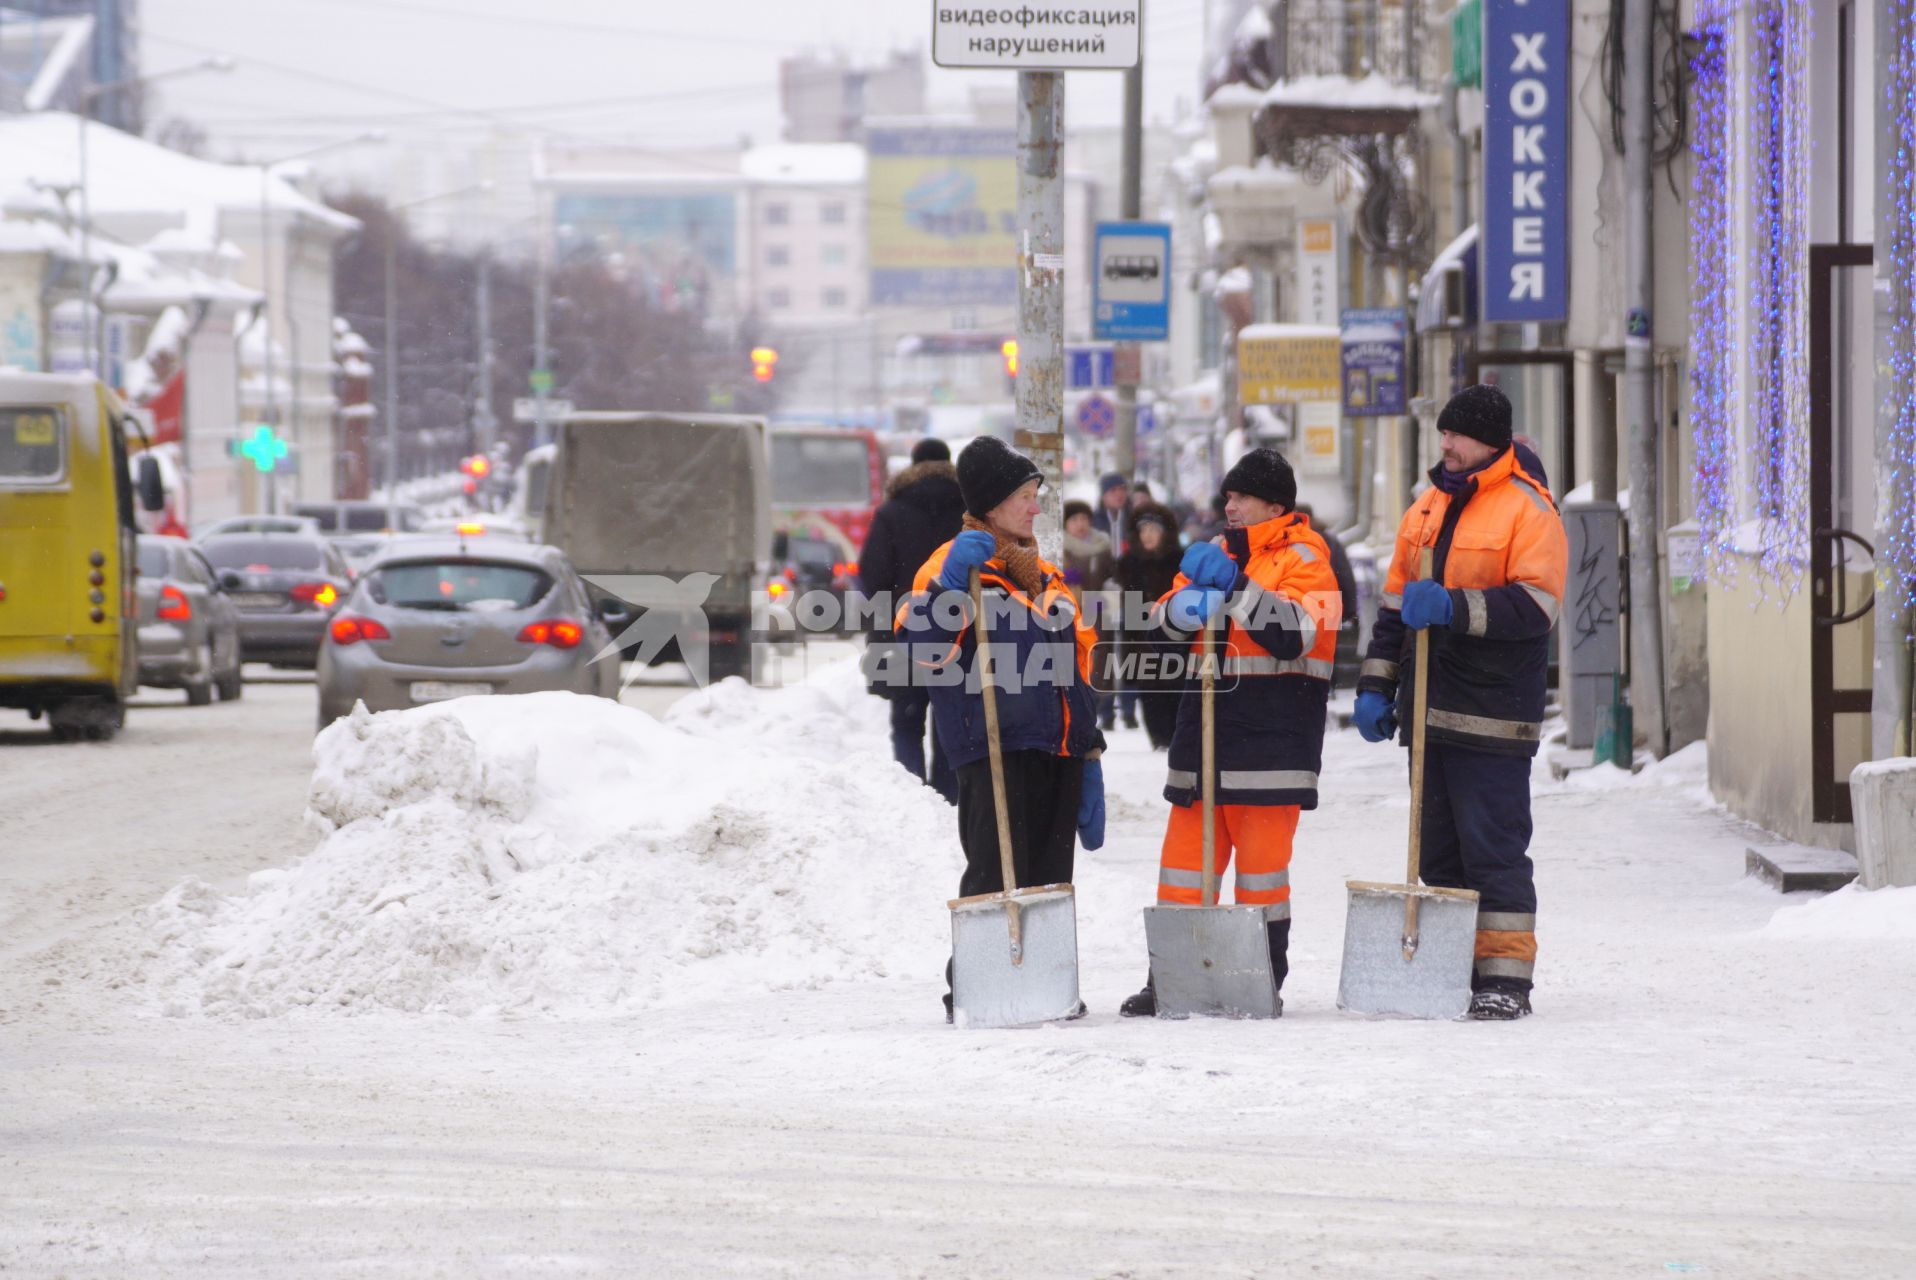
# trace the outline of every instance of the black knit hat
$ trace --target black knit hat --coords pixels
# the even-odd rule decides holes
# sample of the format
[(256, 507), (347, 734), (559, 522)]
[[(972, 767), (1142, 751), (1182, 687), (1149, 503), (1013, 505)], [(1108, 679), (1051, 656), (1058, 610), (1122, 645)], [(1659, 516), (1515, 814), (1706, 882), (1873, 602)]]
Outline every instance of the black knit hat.
[(1484, 384), (1475, 384), (1465, 388), (1450, 399), (1439, 415), (1436, 425), (1439, 431), (1463, 435), (1500, 450), (1512, 443), (1512, 406), (1507, 397), (1496, 387)]
[(1100, 478), (1099, 491), (1101, 496), (1115, 488), (1128, 487), (1128, 481), (1122, 472), (1113, 471), (1106, 473)]
[(949, 447), (943, 440), (935, 438), (927, 438), (914, 445), (910, 453), (910, 461), (914, 464), (929, 462), (948, 462), (951, 458)]
[(1297, 490), (1295, 474), (1289, 463), (1275, 449), (1260, 447), (1246, 454), (1226, 474), (1220, 487), (1222, 492), (1235, 492), (1252, 496), (1282, 506), (1288, 511), (1295, 506)]
[(1076, 515), (1083, 515), (1088, 519), (1092, 517), (1093, 513), (1091, 506), (1086, 502), (1074, 499), (1064, 503), (1062, 511), (1062, 519), (1066, 524)]
[(1042, 474), (1031, 460), (1017, 453), (997, 437), (981, 436), (967, 445), (957, 460), (958, 480), (967, 511), (981, 520), (1025, 484), (1033, 480), (1042, 481)]

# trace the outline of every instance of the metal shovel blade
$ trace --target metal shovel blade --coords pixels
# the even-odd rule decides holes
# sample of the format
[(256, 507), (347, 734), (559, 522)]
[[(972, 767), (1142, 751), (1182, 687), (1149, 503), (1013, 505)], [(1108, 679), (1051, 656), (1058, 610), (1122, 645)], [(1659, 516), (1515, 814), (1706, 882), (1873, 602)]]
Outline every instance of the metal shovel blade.
[[(1053, 884), (950, 901), (953, 936), (953, 1007), (956, 1024), (977, 1029), (1028, 1026), (1075, 1016), (1080, 1000), (1078, 979), (1074, 891), (1070, 884)], [(1018, 948), (1014, 955), (1012, 917), (1016, 913)]]
[[(1363, 1014), (1433, 1019), (1462, 1018), (1470, 1003), (1478, 906), (1477, 892), (1396, 884), (1348, 881), (1349, 903), (1338, 1002), (1338, 1008)], [(1415, 948), (1406, 959), (1406, 904), (1413, 895), (1418, 901)]]
[(1280, 1007), (1271, 969), (1269, 940), (1264, 909), (1258, 906), (1159, 906), (1144, 908), (1148, 952), (1159, 1017), (1179, 1019), (1194, 1016), (1241, 1018), (1276, 1018)]

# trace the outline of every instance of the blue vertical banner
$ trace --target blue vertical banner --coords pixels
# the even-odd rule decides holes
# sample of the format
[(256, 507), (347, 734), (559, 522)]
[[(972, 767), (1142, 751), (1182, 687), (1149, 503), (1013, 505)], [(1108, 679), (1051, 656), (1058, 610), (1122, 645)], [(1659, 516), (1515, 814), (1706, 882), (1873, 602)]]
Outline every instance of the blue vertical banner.
[(1481, 256), (1483, 319), (1492, 322), (1558, 322), (1568, 318), (1569, 0), (1485, 0), (1483, 57), (1485, 182)]

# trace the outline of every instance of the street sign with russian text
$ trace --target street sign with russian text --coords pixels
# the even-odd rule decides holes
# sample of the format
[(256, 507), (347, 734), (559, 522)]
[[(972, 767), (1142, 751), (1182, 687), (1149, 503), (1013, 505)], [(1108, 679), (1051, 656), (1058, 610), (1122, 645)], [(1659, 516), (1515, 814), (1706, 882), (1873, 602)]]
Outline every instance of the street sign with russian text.
[(1400, 308), (1346, 308), (1341, 313), (1342, 331), (1343, 413), (1352, 417), (1402, 416), (1406, 411), (1405, 384), (1406, 316)]
[(1142, 0), (1098, 0), (1094, 3), (1061, 0), (1057, 3), (972, 4), (949, 0), (933, 0), (933, 62), (945, 68), (1031, 70), (1129, 69), (1139, 62), (1142, 25)]
[(1093, 261), (1093, 336), (1101, 340), (1160, 341), (1168, 339), (1171, 262), (1171, 230), (1169, 224), (1140, 222), (1100, 222), (1095, 227)]
[(1553, 323), (1567, 318), (1568, 296), (1569, 5), (1529, 3), (1525, 0), (1486, 0), (1484, 8), (1483, 82), (1485, 113), (1483, 153), (1485, 159), (1484, 212), (1481, 245), (1483, 319), (1490, 322)]

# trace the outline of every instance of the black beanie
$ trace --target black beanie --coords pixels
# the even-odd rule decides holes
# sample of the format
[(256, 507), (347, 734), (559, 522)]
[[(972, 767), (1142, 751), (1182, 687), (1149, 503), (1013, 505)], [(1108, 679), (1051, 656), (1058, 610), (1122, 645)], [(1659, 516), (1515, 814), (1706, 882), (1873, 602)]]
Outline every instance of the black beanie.
[(957, 461), (958, 480), (967, 511), (981, 520), (1030, 480), (1042, 480), (1042, 474), (1031, 460), (1017, 453), (997, 437), (983, 436), (972, 441), (961, 453)]
[(914, 464), (929, 462), (949, 462), (951, 457), (948, 445), (942, 440), (935, 438), (927, 438), (914, 445), (910, 453), (910, 461)]
[(1474, 439), (1499, 450), (1506, 448), (1512, 443), (1512, 407), (1509, 400), (1498, 388), (1485, 384), (1475, 384), (1465, 388), (1450, 399), (1439, 415), (1436, 426), (1440, 432), (1450, 432)]
[(1282, 506), (1288, 511), (1295, 507), (1297, 490), (1295, 475), (1289, 463), (1275, 450), (1265, 446), (1250, 451), (1231, 468), (1222, 481), (1221, 491), (1245, 494)]
[(1064, 503), (1062, 511), (1062, 520), (1067, 523), (1076, 515), (1082, 515), (1089, 519), (1093, 514), (1090, 504), (1081, 500), (1074, 499)]

